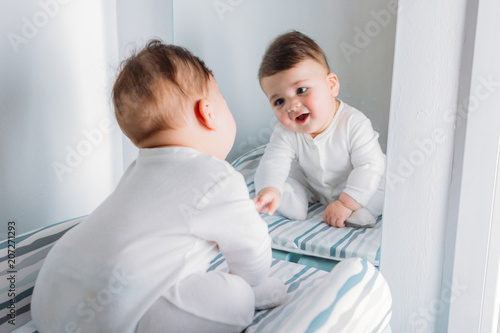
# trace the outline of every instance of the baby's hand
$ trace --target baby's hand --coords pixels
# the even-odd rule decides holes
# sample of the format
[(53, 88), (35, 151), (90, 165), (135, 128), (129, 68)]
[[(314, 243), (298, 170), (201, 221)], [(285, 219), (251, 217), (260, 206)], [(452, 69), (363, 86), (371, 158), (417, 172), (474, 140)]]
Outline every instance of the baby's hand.
[(345, 226), (345, 222), (347, 218), (351, 215), (353, 211), (345, 206), (338, 200), (337, 200), (329, 204), (326, 209), (323, 216), (323, 220), (328, 224), (332, 226), (341, 228)]
[(272, 216), (279, 206), (281, 197), (280, 193), (276, 188), (272, 187), (263, 188), (253, 200), (255, 204), (256, 208), (259, 213), (266, 212)]

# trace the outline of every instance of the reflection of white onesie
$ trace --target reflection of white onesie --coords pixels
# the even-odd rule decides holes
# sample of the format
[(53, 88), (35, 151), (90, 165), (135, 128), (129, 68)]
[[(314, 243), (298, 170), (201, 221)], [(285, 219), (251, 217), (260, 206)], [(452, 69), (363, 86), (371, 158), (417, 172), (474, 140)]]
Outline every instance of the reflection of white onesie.
[[(385, 158), (378, 141), (378, 134), (373, 130), (370, 120), (358, 110), (340, 101), (336, 115), (327, 129), (313, 139), (309, 134), (299, 133), (288, 130), (282, 124), (277, 124), (257, 170), (255, 177), (255, 184), (257, 193), (264, 187), (275, 187), (283, 194), (290, 187), (306, 201), (304, 206), (307, 214), (307, 200), (315, 196), (321, 202), (326, 205), (338, 199), (343, 191), (367, 209), (375, 216), (381, 215), (383, 206)], [(283, 201), (278, 210), (287, 217), (287, 208), (297, 209), (295, 207), (288, 207)], [(300, 168), (291, 168), (292, 160), (296, 160)]]
[[(267, 226), (257, 213), (243, 178), (226, 162), (201, 153), (191, 148), (171, 147), (172, 148), (140, 149), (138, 158), (126, 171), (116, 189), (96, 210), (57, 242), (47, 257), (38, 277), (32, 303), (32, 315), (40, 332), (96, 332), (133, 333), (141, 318), (156, 301), (163, 299), (189, 314), (211, 321), (243, 328), (251, 323), (254, 312), (254, 295), (250, 286), (258, 284), (267, 277), (272, 259)], [(210, 262), (220, 251), (224, 254), (232, 273), (206, 272)], [(169, 313), (159, 311), (159, 315), (168, 317)], [(189, 323), (183, 323), (185, 329), (189, 331)]]

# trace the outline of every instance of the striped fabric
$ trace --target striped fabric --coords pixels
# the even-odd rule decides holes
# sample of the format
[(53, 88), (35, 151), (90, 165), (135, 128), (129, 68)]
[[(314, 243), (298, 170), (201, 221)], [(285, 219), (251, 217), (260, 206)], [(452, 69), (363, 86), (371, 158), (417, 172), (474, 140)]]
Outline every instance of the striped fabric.
[[(346, 333), (361, 332), (365, 333), (391, 331), (388, 326), (392, 313), (392, 298), (387, 284), (381, 273), (371, 264), (362, 258), (351, 258), (341, 262), (329, 273), (325, 271), (276, 259), (273, 261), (270, 275), (278, 278), (285, 282), (289, 296), (287, 303), (274, 309), (256, 312), (253, 323), (244, 331), (247, 333), (284, 332), (327, 332)], [(210, 270), (229, 271), (223, 256), (219, 254), (212, 262)]]
[[(331, 330), (337, 332), (381, 332), (388, 324), (391, 314), (391, 297), (385, 280), (375, 267), (365, 260), (357, 258), (342, 261), (329, 273), (323, 270), (275, 259), (272, 264), (271, 275), (282, 279), (288, 287), (289, 299), (286, 304), (275, 309), (256, 312), (253, 323), (244, 332), (322, 332)], [(78, 218), (33, 231), (15, 238), (16, 263), (14, 268), (7, 268), (8, 250), (8, 241), (0, 242), (0, 254), (2, 266), (0, 309), (1, 315), (0, 332), (31, 333), (36, 332), (36, 328), (31, 320), (30, 309), (31, 296), (36, 278), (47, 254), (56, 241), (67, 231), (80, 222), (83, 218)], [(15, 274), (15, 302), (16, 310), (15, 325), (9, 324), (10, 302), (9, 292), (10, 286), (8, 278), (11, 274)], [(218, 255), (211, 263), (210, 270), (228, 271), (228, 267), (222, 255)]]
[[(385, 280), (376, 268), (365, 260), (358, 258), (351, 258), (340, 263), (329, 273), (325, 271), (277, 259), (273, 261), (270, 275), (278, 278), (285, 282), (289, 296), (285, 304), (273, 309), (255, 312), (253, 323), (243, 332), (248, 333), (330, 332), (343, 333), (364, 332), (391, 332), (389, 324), (392, 313), (392, 301), (389, 289)], [(212, 262), (209, 270), (228, 271), (228, 267), (222, 255), (218, 255)], [(35, 325), (31, 322), (14, 333), (36, 333)]]
[[(7, 240), (0, 243), (0, 261), (2, 264), (0, 270), (0, 332), (10, 332), (31, 320), (30, 307), (32, 293), (37, 276), (47, 254), (56, 241), (67, 231), (80, 222), (82, 218), (78, 218), (41, 228), (17, 237), (10, 241)], [(14, 305), (16, 313), (15, 321), (8, 322), (12, 319), (10, 315), (14, 309)], [(14, 258), (15, 255), (15, 262), (9, 262), (8, 258)], [(15, 264), (13, 267), (9, 267), (9, 263)], [(11, 246), (15, 244), (15, 249)]]
[[(294, 221), (281, 216), (277, 213), (272, 216), (262, 214), (263, 219), (267, 222), (272, 240), (272, 247), (278, 250), (336, 260), (357, 257), (363, 258), (374, 265), (379, 266), (381, 234), (381, 218), (377, 222), (375, 227), (366, 229), (342, 228), (330, 227), (321, 220), (325, 209), (322, 204), (316, 203), (309, 206), (308, 219), (304, 221)], [(234, 161), (233, 165), (245, 178), (251, 197), (255, 197), (254, 175), (259, 162), (264, 152), (265, 146), (260, 146), (243, 155)]]

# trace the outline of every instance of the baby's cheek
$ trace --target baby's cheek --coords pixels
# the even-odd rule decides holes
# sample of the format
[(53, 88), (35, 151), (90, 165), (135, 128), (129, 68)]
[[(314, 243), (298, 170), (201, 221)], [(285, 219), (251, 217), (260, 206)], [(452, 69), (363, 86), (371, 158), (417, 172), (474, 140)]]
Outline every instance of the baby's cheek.
[(290, 123), (290, 120), (287, 114), (284, 113), (286, 112), (278, 112), (280, 113), (275, 113), (277, 118), (280, 122), (281, 123), (286, 126)]
[(314, 94), (311, 94), (307, 96), (306, 102), (310, 110), (311, 109), (316, 110), (322, 108), (322, 102), (320, 98), (316, 98), (318, 97)]

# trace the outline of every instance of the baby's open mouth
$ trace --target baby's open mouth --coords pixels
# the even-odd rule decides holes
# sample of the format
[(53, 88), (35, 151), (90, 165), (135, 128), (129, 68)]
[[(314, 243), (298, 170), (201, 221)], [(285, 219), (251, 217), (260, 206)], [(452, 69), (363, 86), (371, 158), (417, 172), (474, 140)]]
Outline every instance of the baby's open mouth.
[(301, 123), (305, 122), (308, 119), (309, 115), (308, 113), (305, 113), (301, 114), (295, 118), (296, 120), (297, 121)]

